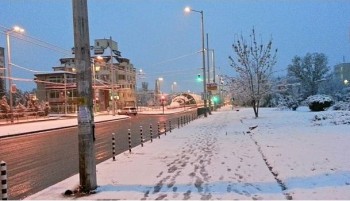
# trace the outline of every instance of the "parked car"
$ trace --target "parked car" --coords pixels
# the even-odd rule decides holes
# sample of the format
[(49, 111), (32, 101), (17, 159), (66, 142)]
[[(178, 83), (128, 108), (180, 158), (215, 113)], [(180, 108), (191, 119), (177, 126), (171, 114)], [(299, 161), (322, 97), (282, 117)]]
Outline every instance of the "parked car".
[(137, 109), (134, 107), (125, 107), (123, 108), (118, 110), (118, 114), (121, 115), (129, 115), (134, 114), (132, 115), (137, 115)]

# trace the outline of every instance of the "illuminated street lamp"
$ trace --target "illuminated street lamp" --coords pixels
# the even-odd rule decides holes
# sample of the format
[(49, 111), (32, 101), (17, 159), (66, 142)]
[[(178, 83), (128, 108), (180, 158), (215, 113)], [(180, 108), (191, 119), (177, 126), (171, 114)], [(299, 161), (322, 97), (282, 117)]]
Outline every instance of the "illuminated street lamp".
[(345, 86), (346, 85), (350, 83), (349, 82), (346, 78), (344, 81)]
[(24, 31), (25, 30), (17, 26), (16, 26), (11, 29), (7, 30), (6, 31), (7, 50), (7, 68), (8, 72), (7, 73), (9, 88), (9, 94), (10, 104), (9, 102), (10, 110), (11, 122), (12, 124), (14, 120), (13, 117), (13, 110), (12, 101), (13, 103), (12, 93), (14, 93), (15, 88), (12, 81), (11, 68), (12, 63), (11, 62), (11, 53), (10, 38), (10, 34), (13, 33), (23, 33)]
[(159, 89), (159, 93), (161, 93), (161, 82), (163, 82), (163, 78), (161, 77), (159, 77), (158, 80)]
[(171, 90), (173, 94), (175, 91), (175, 90), (177, 83), (175, 82), (173, 82), (172, 86), (171, 84)]
[(201, 15), (201, 23), (202, 41), (202, 53), (203, 77), (203, 90), (204, 96), (203, 94), (204, 104), (204, 117), (207, 117), (207, 92), (206, 81), (205, 64), (205, 52), (204, 35), (204, 15), (203, 11), (199, 11), (191, 9), (190, 7), (187, 7), (183, 10), (187, 13), (194, 12), (200, 13)]

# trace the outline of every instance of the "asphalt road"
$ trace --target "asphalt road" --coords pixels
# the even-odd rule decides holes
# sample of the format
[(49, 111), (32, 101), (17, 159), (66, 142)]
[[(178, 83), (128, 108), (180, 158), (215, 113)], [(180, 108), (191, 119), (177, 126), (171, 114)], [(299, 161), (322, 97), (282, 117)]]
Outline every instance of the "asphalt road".
[[(0, 160), (6, 161), (7, 165), (9, 196), (10, 199), (22, 199), (30, 195), (42, 190), (79, 172), (78, 165), (78, 145), (77, 126), (71, 128), (61, 129), (33, 134), (0, 139)], [(141, 115), (133, 116), (129, 119), (96, 123), (96, 139), (95, 146), (96, 158), (96, 162), (99, 163), (112, 158), (112, 134), (114, 131), (116, 138), (116, 154), (119, 154), (129, 149), (128, 140), (128, 129), (131, 129), (132, 143), (132, 147), (139, 145), (141, 141), (140, 132), (140, 125), (143, 129), (143, 136), (145, 141), (150, 140), (150, 124), (152, 124), (153, 134), (153, 138), (157, 138), (157, 122), (161, 122), (161, 131), (164, 131), (164, 122), (167, 122), (167, 131), (169, 128), (169, 120), (171, 120), (172, 128), (178, 128), (178, 118), (186, 116), (191, 119), (195, 115), (195, 111), (187, 111), (189, 112), (166, 115)]]

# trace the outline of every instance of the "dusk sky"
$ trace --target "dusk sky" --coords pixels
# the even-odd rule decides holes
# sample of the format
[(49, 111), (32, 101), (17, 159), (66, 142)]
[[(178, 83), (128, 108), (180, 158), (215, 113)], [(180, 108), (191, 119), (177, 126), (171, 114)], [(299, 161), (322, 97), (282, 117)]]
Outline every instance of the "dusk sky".
[[(241, 34), (248, 38), (253, 26), (261, 39), (265, 44), (272, 36), (274, 48), (278, 48), (277, 63), (275, 67), (276, 76), (286, 74), (286, 69), (295, 55), (303, 56), (308, 52), (312, 53), (317, 52), (326, 54), (331, 68), (338, 63), (350, 61), (350, 0), (225, 0), (88, 0), (89, 13), (90, 45), (96, 39), (112, 37), (118, 43), (122, 56), (130, 59), (137, 69), (142, 69), (147, 78), (138, 81), (138, 87), (143, 80), (149, 82), (149, 88), (154, 90), (154, 81), (159, 77), (163, 77), (162, 91), (170, 92), (172, 82), (177, 82), (177, 91), (188, 91), (201, 92), (203, 87), (201, 83), (197, 83), (195, 79), (197, 74), (201, 74), (201, 56), (198, 52), (201, 48), (200, 14), (193, 12), (189, 14), (184, 14), (184, 7), (189, 6), (196, 10), (204, 10), (205, 33), (209, 33), (209, 48), (215, 50), (217, 73), (234, 76), (235, 72), (229, 65), (228, 56), (234, 56), (232, 45), (236, 36)], [(6, 47), (5, 28), (10, 28), (17, 25), (25, 29), (26, 41), (29, 36), (59, 47), (54, 49), (41, 46), (11, 37), (12, 55), (12, 63), (25, 68), (40, 71), (51, 71), (53, 66), (59, 66), (59, 58), (66, 57), (64, 51), (70, 52), (73, 45), (73, 28), (72, 5), (71, 0), (52, 1), (48, 0), (0, 0), (0, 47)], [(17, 67), (13, 67), (13, 77), (29, 79), (34, 79), (33, 72), (28, 71)], [(25, 90), (30, 90), (35, 87), (34, 82), (22, 81), (15, 81), (18, 87)]]

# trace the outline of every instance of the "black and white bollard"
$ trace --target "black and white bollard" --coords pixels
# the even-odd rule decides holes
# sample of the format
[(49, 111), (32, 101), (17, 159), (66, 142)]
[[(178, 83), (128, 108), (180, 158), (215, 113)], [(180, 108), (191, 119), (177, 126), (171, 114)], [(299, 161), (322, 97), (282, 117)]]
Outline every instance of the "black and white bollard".
[(150, 141), (153, 142), (153, 137), (152, 124), (150, 124)]
[(128, 131), (128, 137), (129, 149), (129, 153), (131, 153), (131, 133), (129, 128)]
[(172, 131), (172, 129), (171, 120), (169, 120), (169, 128), (170, 134)]
[(158, 121), (158, 137), (160, 140), (160, 123)]
[(113, 161), (115, 161), (115, 133), (112, 133), (112, 147)]
[(1, 196), (2, 200), (8, 200), (7, 187), (7, 167), (6, 162), (2, 161), (0, 163), (0, 168), (1, 174), (0, 179), (1, 177)]
[(141, 143), (141, 147), (143, 147), (143, 140), (144, 142), (143, 137), (143, 130), (141, 125), (140, 127), (140, 131)]
[(166, 122), (165, 120), (163, 124), (164, 126), (164, 134), (166, 135), (167, 130), (166, 129)]

